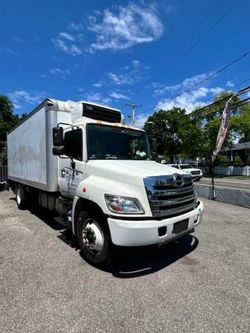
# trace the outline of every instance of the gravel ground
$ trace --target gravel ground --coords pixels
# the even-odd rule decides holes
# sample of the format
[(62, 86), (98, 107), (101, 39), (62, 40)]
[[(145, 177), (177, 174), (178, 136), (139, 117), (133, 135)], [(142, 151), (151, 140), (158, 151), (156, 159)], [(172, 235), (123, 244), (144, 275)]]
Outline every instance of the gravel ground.
[(127, 249), (116, 249), (114, 267), (108, 271), (100, 270), (84, 262), (69, 231), (65, 230), (45, 212), (32, 210), (21, 211), (17, 209), (13, 194), (0, 191), (0, 333), (13, 332), (85, 332), (172, 332), (250, 332), (249, 288), (250, 274), (249, 245), (250, 213), (249, 209), (204, 199), (205, 213), (203, 221), (194, 234), (186, 236), (179, 241), (158, 250), (152, 247)]

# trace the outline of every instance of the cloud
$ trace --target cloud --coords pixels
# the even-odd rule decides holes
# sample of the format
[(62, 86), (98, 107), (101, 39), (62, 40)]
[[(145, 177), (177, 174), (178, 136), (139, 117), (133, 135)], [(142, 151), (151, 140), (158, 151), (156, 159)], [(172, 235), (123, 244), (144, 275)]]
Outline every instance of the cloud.
[(49, 74), (54, 75), (58, 75), (62, 77), (64, 80), (69, 74), (70, 76), (71, 72), (69, 69), (62, 69), (57, 67), (49, 70)]
[(134, 81), (133, 77), (128, 73), (117, 74), (115, 73), (110, 72), (109, 74), (108, 72), (108, 76), (112, 83), (114, 83), (116, 85), (131, 85)]
[(13, 55), (17, 54), (16, 53), (13, 49), (11, 49), (8, 47), (0, 47), (0, 51)]
[(68, 30), (74, 32), (63, 31), (65, 32), (59, 32), (56, 38), (52, 39), (52, 43), (60, 50), (73, 56), (78, 56), (82, 54), (84, 49), (83, 48), (83, 35), (81, 31), (81, 25), (77, 25), (73, 23), (72, 23), (68, 26)]
[(111, 72), (107, 73), (108, 79), (108, 81), (105, 81), (114, 84), (118, 86), (127, 85), (132, 85), (141, 81), (143, 73), (144, 73), (150, 68), (141, 63), (137, 60), (133, 60), (130, 65), (128, 65), (124, 67), (117, 73)]
[(139, 128), (143, 128), (144, 125), (150, 115), (151, 114), (138, 114), (136, 117), (135, 126)]
[[(78, 56), (86, 52), (91, 53), (102, 50), (112, 50), (114, 51), (127, 49), (137, 44), (153, 42), (159, 39), (163, 34), (164, 28), (158, 11), (158, 7), (156, 3), (146, 4), (143, 0), (140, 5), (131, 2), (127, 6), (115, 5), (102, 11), (96, 11), (91, 15), (82, 23), (71, 22), (64, 30), (58, 33), (56, 37), (51, 40), (55, 47), (60, 50), (73, 56)], [(135, 68), (139, 63), (136, 59), (134, 63)], [(88, 37), (88, 42), (84, 37)]]
[(138, 60), (133, 60), (132, 63), (132, 65), (136, 68), (140, 66), (140, 61)]
[(84, 95), (83, 98), (85, 100), (90, 102), (94, 102), (102, 104), (109, 104), (111, 101), (112, 100), (108, 97), (104, 97), (101, 93), (93, 92), (94, 93), (89, 93)]
[(71, 22), (68, 26), (68, 30), (73, 31), (83, 31), (84, 29), (84, 28), (83, 24), (77, 24), (72, 22), (72, 24)]
[(173, 92), (183, 90), (190, 89), (196, 85), (200, 82), (204, 80), (214, 72), (208, 72), (210, 73), (196, 75), (192, 77), (188, 78), (187, 78), (180, 83), (179, 84), (171, 85), (166, 86), (158, 84), (159, 83), (154, 83), (153, 86), (155, 88), (154, 93), (155, 97), (156, 96), (162, 95), (168, 92)]
[(234, 87), (235, 83), (234, 85), (233, 81), (230, 80), (226, 82), (226, 87), (230, 88)]
[(103, 81), (99, 81), (99, 82), (94, 83), (91, 85), (97, 88), (101, 88), (104, 84), (104, 82)]
[(112, 9), (107, 9), (102, 12), (103, 13), (97, 12), (95, 16), (89, 16), (88, 18), (89, 24), (87, 29), (95, 34), (95, 41), (90, 46), (89, 51), (93, 52), (97, 50), (105, 50), (109, 49), (114, 50), (122, 50), (127, 49), (137, 44), (152, 42), (159, 39), (163, 33), (163, 25), (159, 17), (156, 4), (138, 6), (136, 3), (131, 3), (126, 6), (113, 6)]
[(62, 69), (58, 67), (57, 67), (50, 69), (48, 72), (48, 74), (41, 74), (40, 77), (42, 78), (46, 78), (50, 75), (56, 76), (60, 76), (62, 79), (66, 79), (67, 76), (71, 75), (71, 71), (68, 69)]
[(63, 39), (65, 39), (69, 41), (75, 41), (75, 37), (71, 34), (66, 32), (61, 32), (59, 33), (59, 37), (61, 37)]
[(110, 96), (112, 99), (119, 100), (123, 99), (124, 100), (128, 100), (129, 98), (129, 97), (119, 92), (115, 91), (111, 93)]
[(20, 38), (20, 37), (13, 35), (11, 37), (15, 42), (19, 43), (23, 43), (23, 39)]
[(207, 104), (206, 98), (208, 97), (215, 96), (225, 90), (220, 87), (209, 88), (205, 87), (200, 87), (198, 88), (193, 90), (189, 92), (185, 92), (174, 98), (169, 98), (163, 99), (159, 102), (158, 103), (156, 107), (157, 110), (161, 109), (165, 110), (169, 110), (175, 107), (185, 108), (188, 112), (188, 113), (194, 110), (195, 108), (203, 106)]
[[(220, 87), (214, 87), (210, 88), (204, 87), (199, 88), (195, 89), (190, 92), (185, 92), (174, 98), (166, 98), (159, 101), (154, 111), (157, 111), (161, 109), (166, 111), (171, 109), (174, 107), (186, 108), (188, 114), (196, 108), (204, 106), (208, 104), (207, 98), (215, 96), (224, 91), (224, 89)], [(136, 116), (136, 126), (142, 128), (147, 120), (151, 113), (141, 113)]]
[(44, 98), (45, 100), (46, 94), (47, 93), (41, 92), (30, 92), (23, 90), (18, 90), (7, 94), (12, 102), (15, 108), (15, 109), (19, 109), (23, 107), (26, 104), (30, 104), (35, 105), (43, 101)]

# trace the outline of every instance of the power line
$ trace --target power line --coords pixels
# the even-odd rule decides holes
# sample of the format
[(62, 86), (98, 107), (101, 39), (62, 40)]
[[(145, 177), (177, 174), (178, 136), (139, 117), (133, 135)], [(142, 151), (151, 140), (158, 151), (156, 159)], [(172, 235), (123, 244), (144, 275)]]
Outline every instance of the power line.
[(217, 10), (225, 1), (226, 0), (222, 1), (220, 2), (222, 3), (220, 3), (209, 12), (196, 28), (192, 31), (191, 32), (184, 42), (181, 44), (184, 44), (191, 39), (191, 38), (204, 24), (213, 14), (213, 13), (217, 11)]
[(205, 56), (206, 56), (212, 52), (210, 51), (212, 51), (223, 43), (224, 44), (226, 40), (228, 40), (231, 36), (232, 35), (249, 21), (250, 21), (250, 17), (248, 15), (248, 17), (234, 28), (229, 31), (225, 37), (224, 37), (212, 46), (208, 48), (210, 49), (204, 51), (199, 54), (199, 56), (204, 55), (205, 52)]
[[(237, 4), (237, 0), (233, 5), (227, 9), (206, 32), (200, 37), (198, 41), (197, 41), (192, 45), (190, 49), (188, 49), (184, 55), (182, 52), (180, 60), (179, 61), (175, 59), (173, 63), (171, 63), (164, 72), (168, 72), (169, 68), (176, 64), (177, 63), (191, 50), (211, 31), (213, 30), (215, 26), (219, 24), (225, 17), (226, 16), (232, 11)], [(182, 43), (181, 46), (182, 46), (188, 41), (189, 41), (196, 31), (198, 31), (201, 26), (208, 20), (217, 9), (217, 8), (221, 6), (225, 1), (222, 1), (219, 5), (213, 8), (210, 12), (190, 34)], [(246, 19), (239, 24), (226, 35), (223, 39), (215, 44), (212, 48), (210, 47), (208, 51), (209, 53), (215, 48), (219, 45), (220, 45), (222, 40), (224, 41), (230, 37), (237, 30), (247, 23), (250, 19), (250, 17), (247, 17)], [(202, 55), (205, 51), (200, 54)], [(173, 55), (174, 57), (174, 53), (172, 53)], [(161, 73), (162, 75), (162, 71), (161, 69)], [(175, 96), (178, 97), (179, 95)], [(151, 107), (149, 110), (152, 109)], [(182, 47), (179, 48), (182, 49)], [(182, 92), (183, 93), (186, 91)]]
[[(217, 6), (212, 8), (212, 9), (202, 20), (191, 32), (187, 37), (187, 38), (182, 41), (182, 42), (178, 44), (178, 51), (176, 52), (172, 52), (170, 57), (168, 58), (176, 58), (177, 55), (178, 57), (179, 50), (183, 48), (183, 47), (204, 24), (217, 10), (225, 1), (226, 0), (222, 0)], [(166, 69), (169, 69), (170, 65), (169, 67)]]
[[(238, 102), (237, 102), (231, 106), (231, 108), (232, 110), (237, 107), (243, 106), (244, 105), (249, 104), (250, 98), (250, 97), (249, 97), (245, 99)], [(225, 108), (221, 108), (221, 109), (214, 111), (211, 112), (206, 114), (206, 116), (209, 116), (223, 111), (224, 109)], [(189, 116), (193, 114), (194, 113), (191, 113), (189, 114), (185, 116)]]
[[(217, 104), (220, 102), (227, 100), (232, 96), (235, 95), (233, 94), (230, 95), (225, 97), (219, 100), (204, 107), (194, 111), (188, 114), (182, 115), (185, 117), (189, 117), (193, 115), (195, 113), (204, 109), (205, 109), (215, 105), (213, 104)], [(237, 107), (243, 106), (249, 104), (250, 98), (250, 97), (248, 97), (244, 99), (236, 102), (237, 103), (232, 104), (231, 107), (232, 110), (236, 108)], [(224, 107), (217, 110), (213, 111), (210, 112), (205, 115), (206, 117), (223, 111), (224, 109)], [(235, 94), (236, 95), (240, 95), (248, 91), (250, 91), (250, 86), (246, 88), (245, 88), (243, 92)]]
[(235, 59), (223, 67), (209, 75), (205, 78), (200, 81), (190, 88), (189, 88), (185, 90), (173, 97), (174, 98), (178, 97), (184, 93), (192, 91), (195, 88), (199, 86), (206, 81), (214, 77), (218, 74), (222, 72), (228, 68), (241, 60), (246, 57), (250, 54), (250, 50), (239, 57)]
[[(237, 1), (225, 11), (205, 33), (188, 48), (187, 50), (183, 52), (183, 46), (190, 38), (195, 32), (199, 30), (199, 29), (207, 20), (217, 9), (224, 1), (222, 3), (215, 7), (214, 8), (191, 33), (187, 39), (183, 41), (179, 48), (181, 51), (181, 55), (180, 53), (178, 57), (178, 52), (175, 57), (173, 53), (173, 55), (174, 61), (171, 62), (164, 71), (165, 75), (168, 72), (170, 68), (171, 68), (177, 64), (192, 50), (199, 44), (201, 40), (203, 40), (205, 36), (209, 34), (223, 19), (227, 16), (238, 3)], [(162, 71), (161, 69), (161, 73), (162, 75)]]
[(181, 60), (192, 50), (199, 44), (201, 40), (203, 40), (205, 36), (209, 34), (230, 12), (237, 4), (237, 0), (228, 10), (223, 13), (208, 30), (195, 42), (188, 48), (186, 52), (182, 53), (180, 58), (176, 60), (175, 60), (174, 64), (178, 63)]
[[(229, 100), (227, 99), (234, 95), (235, 96), (239, 96), (249, 91), (250, 91), (250, 86), (248, 86), (240, 90), (236, 93), (233, 93), (233, 92), (229, 95), (218, 100), (216, 100), (216, 101), (205, 106), (195, 110), (189, 114), (195, 114), (193, 113), (199, 112), (206, 109), (216, 105), (226, 100)], [(219, 111), (221, 110), (218, 110), (215, 112)], [(242, 101), (244, 101), (243, 99)]]
[[(229, 63), (224, 66), (201, 80), (193, 86), (190, 88), (184, 90), (180, 93), (172, 97), (172, 99), (174, 99), (178, 97), (187, 92), (193, 91), (196, 88), (206, 81), (214, 77), (218, 74), (219, 74), (236, 63), (240, 61), (244, 58), (248, 56), (250, 54), (250, 50), (249, 50), (239, 57), (235, 59), (234, 59)], [(145, 110), (144, 113), (150, 111), (154, 109), (154, 106)]]

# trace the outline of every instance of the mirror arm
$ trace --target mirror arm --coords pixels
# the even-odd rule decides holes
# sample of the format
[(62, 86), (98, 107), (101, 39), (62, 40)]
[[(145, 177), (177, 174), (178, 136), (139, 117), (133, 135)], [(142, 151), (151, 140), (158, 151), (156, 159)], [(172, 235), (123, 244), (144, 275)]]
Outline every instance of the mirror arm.
[(74, 128), (77, 129), (79, 128), (79, 126), (73, 125), (68, 123), (60, 122), (57, 124), (57, 128), (59, 128), (61, 124), (62, 125), (66, 125), (72, 128), (72, 131)]

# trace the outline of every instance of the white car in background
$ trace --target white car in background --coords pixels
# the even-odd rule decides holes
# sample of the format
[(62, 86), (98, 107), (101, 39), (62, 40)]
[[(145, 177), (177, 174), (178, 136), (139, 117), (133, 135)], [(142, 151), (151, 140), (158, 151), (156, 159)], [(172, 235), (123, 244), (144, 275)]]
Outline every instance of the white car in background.
[(199, 180), (201, 179), (203, 175), (202, 170), (201, 170), (197, 168), (195, 168), (188, 164), (172, 164), (171, 166), (176, 168), (179, 169), (183, 170), (192, 175), (193, 180)]

